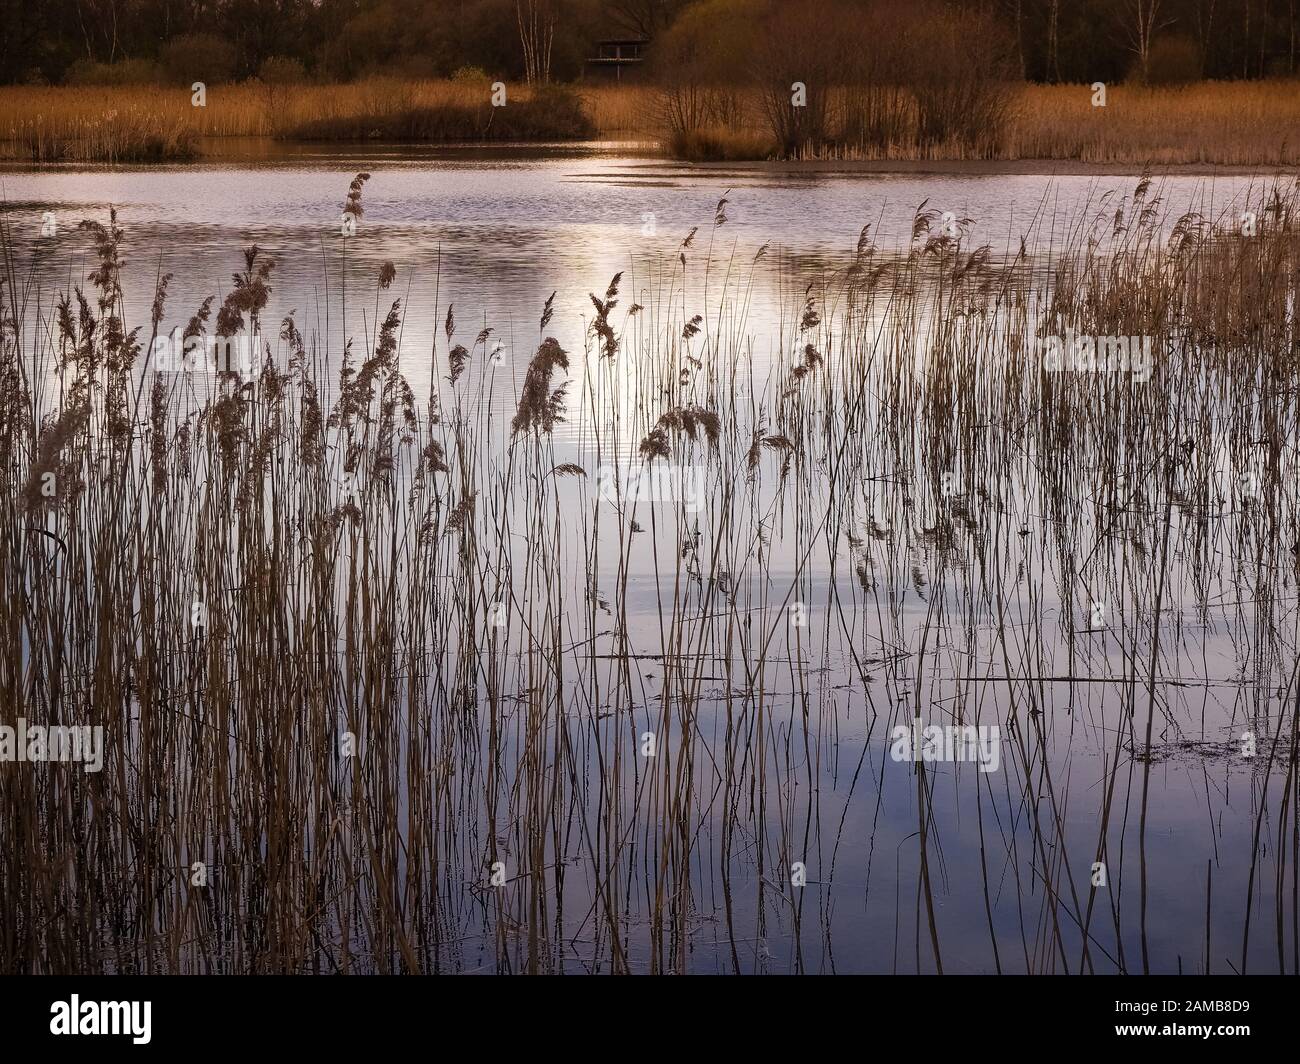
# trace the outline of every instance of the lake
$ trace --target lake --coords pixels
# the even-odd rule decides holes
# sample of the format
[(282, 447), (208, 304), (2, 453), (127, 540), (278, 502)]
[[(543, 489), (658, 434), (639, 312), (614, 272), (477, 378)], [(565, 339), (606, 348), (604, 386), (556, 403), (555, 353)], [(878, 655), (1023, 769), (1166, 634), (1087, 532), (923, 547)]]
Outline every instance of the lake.
[[(26, 313), (21, 326), (39, 416), (57, 412), (70, 380), (53, 372), (53, 298), (95, 268), (94, 244), (75, 224), (119, 210), (125, 326), (147, 326), (157, 276), (171, 272), (161, 332), (184, 326), (209, 294), (221, 304), (252, 243), (275, 259), (260, 332), (282, 371), (293, 354), (278, 325), (292, 310), (328, 412), (350, 394), (338, 371), (367, 361), (393, 299), (402, 300), (393, 364), (376, 363), (379, 387), (404, 375), (421, 407), (409, 448), (391, 460), (394, 426), (343, 412), (329, 423), (319, 467), (298, 446), (307, 406), (258, 397), (233, 451), (213, 435), (183, 481), (173, 442), (152, 452), (172, 481), (151, 508), (106, 518), (92, 501), (124, 454), (92, 433), (82, 468), (90, 496), (41, 526), (67, 543), (49, 578), (27, 557), (24, 580), (88, 596), (63, 629), (28, 618), (30, 670), (135, 678), (56, 703), (118, 728), (103, 786), (167, 840), (147, 861), (215, 869), (201, 915), (184, 876), (161, 877), (147, 912), (104, 911), (78, 962), (103, 969), (820, 972), (1209, 972), (1296, 970), (1297, 388), (1270, 327), (1294, 336), (1294, 280), (1221, 305), (1220, 243), (1182, 244), (1192, 212), (1237, 231), (1247, 210), (1268, 235), (1270, 178), (1226, 174), (1052, 174), (682, 165), (604, 145), (569, 149), (252, 153), (158, 168), (9, 170), (0, 179)], [(1093, 335), (1092, 351), (1154, 351), (1151, 366), (1043, 367), (1046, 337)], [(176, 422), (214, 433), (215, 377), (165, 374)], [(76, 873), (98, 883), (144, 862), (149, 843), (124, 836), (112, 858)], [(341, 232), (348, 181), (368, 171), (354, 235)], [(173, 703), (218, 732), (147, 723)], [(109, 650), (93, 604), (113, 601), (125, 612)], [(547, 335), (568, 353), (567, 372), (538, 362)], [(119, 549), (126, 588), (102, 573), (103, 549)], [(360, 743), (355, 762), (329, 756), (341, 734)], [(415, 457), (434, 439), (445, 469)], [(330, 549), (312, 521), (335, 515)]]

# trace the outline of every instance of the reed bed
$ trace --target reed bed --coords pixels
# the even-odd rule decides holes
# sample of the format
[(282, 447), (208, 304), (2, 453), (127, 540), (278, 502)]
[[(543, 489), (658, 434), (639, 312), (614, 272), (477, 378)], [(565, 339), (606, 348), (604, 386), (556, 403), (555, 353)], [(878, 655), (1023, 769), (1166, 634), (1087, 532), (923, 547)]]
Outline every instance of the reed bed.
[(155, 163), (193, 159), (198, 153), (198, 139), (183, 115), (171, 114), (153, 107), (131, 104), (122, 109), (114, 107), (101, 108), (92, 113), (70, 114), (60, 120), (48, 121), (42, 112), (28, 118), (15, 118), (8, 127), (8, 142), (11, 152), (38, 164), (50, 164), (73, 161), (97, 161), (111, 164), (126, 163)]
[(1089, 162), (1149, 165), (1194, 164), (1295, 166), (1300, 157), (1300, 85), (1294, 79), (1263, 82), (1208, 82), (1168, 88), (1125, 86), (1108, 86), (1106, 107), (1093, 107), (1089, 86), (1040, 86), (1023, 96), (1010, 128), (1006, 150), (1014, 158), (1076, 159)]
[[(827, 103), (829, 134), (826, 141), (806, 157), (854, 160), (1065, 160), (1096, 164), (1126, 164), (1137, 167), (1183, 164), (1250, 166), (1290, 166), (1300, 160), (1300, 143), (1294, 134), (1300, 120), (1300, 105), (1294, 81), (1207, 83), (1165, 88), (1124, 85), (1107, 86), (1105, 106), (1093, 106), (1094, 89), (1087, 85), (1020, 85), (1006, 89), (1004, 122), (982, 135), (926, 139), (919, 135), (919, 114), (912, 91), (885, 86), (831, 92)], [(707, 117), (696, 127), (672, 130), (666, 119), (656, 133), (672, 156), (690, 159), (774, 158), (778, 154), (756, 93), (729, 93), (730, 119), (723, 123)]]
[[(347, 84), (262, 85), (256, 82), (209, 86), (206, 107), (193, 107), (189, 87), (0, 87), (0, 149), (9, 155), (45, 163), (64, 161), (143, 162), (191, 158), (204, 138), (279, 137), (286, 139), (480, 139), (497, 135), (482, 114), (491, 93), (490, 84), (375, 78)], [(1291, 81), (1196, 84), (1171, 88), (1109, 85), (1106, 107), (1093, 107), (1091, 86), (1018, 86), (1011, 90), (1007, 125), (995, 145), (943, 142), (916, 145), (914, 109), (904, 100), (894, 118), (896, 132), (868, 145), (855, 136), (854, 100), (837, 97), (832, 110), (845, 111), (844, 133), (821, 151), (826, 158), (907, 160), (1046, 159), (1145, 165), (1195, 164), (1288, 166), (1300, 162), (1300, 97)], [(545, 105), (533, 117), (523, 113), (505, 135), (519, 139), (595, 138), (656, 143), (673, 156), (690, 159), (766, 159), (776, 153), (757, 93), (741, 90), (729, 94), (735, 104), (731, 117), (673, 137), (659, 93), (654, 87), (581, 84), (549, 124)], [(527, 85), (509, 85), (509, 97), (527, 110), (533, 95)], [(495, 117), (504, 129), (509, 107)]]
[(492, 83), (374, 78), (352, 83), (328, 85), (269, 85), (253, 82), (207, 86), (204, 106), (194, 106), (191, 88), (150, 85), (109, 87), (9, 87), (1, 89), (4, 140), (9, 155), (41, 162), (150, 162), (191, 158), (205, 138), (268, 137), (296, 140), (432, 139), (450, 141), (495, 139), (503, 135), (526, 139), (580, 139), (596, 134), (577, 98), (565, 90), (541, 91), (519, 84), (507, 85), (507, 107), (492, 108)]
[[(810, 264), (770, 249), (741, 264), (727, 238), (727, 201), (667, 259), (595, 284), (583, 351), (566, 351), (550, 336), (551, 302), (516, 348), (442, 304), (427, 380), (404, 372), (401, 319), (412, 294), (397, 265), (360, 278), (343, 241), (328, 258), (330, 299), (373, 307), (371, 330), (346, 344), (272, 311), (275, 264), (260, 248), (246, 251), (227, 297), (171, 312), (162, 276), (149, 322), (122, 320), (122, 218), (90, 219), (80, 234), (97, 259), (85, 282), (33, 305), (10, 234), (4, 242), (0, 540), (1, 719), (102, 725), (105, 768), (0, 763), (0, 969), (13, 972), (645, 972), (1298, 970), (1297, 384), (1300, 191), (1275, 185), (1220, 218), (1166, 218), (1150, 178), (1126, 198), (1102, 197), (1073, 219), (1042, 215), (1019, 248), (974, 247), (921, 204), (905, 249), (877, 248), (869, 226), (837, 262)], [(1002, 728), (1001, 768), (892, 760), (890, 729), (913, 720)], [(1154, 339), (1150, 377), (1045, 371), (1043, 339), (1068, 332)], [(190, 336), (261, 337), (250, 374), (160, 371), (150, 354), (174, 321)], [(759, 278), (773, 274), (786, 296), (777, 335), (755, 337), (748, 318)], [(1162, 840), (1187, 809), (1186, 786), (1207, 808), (1179, 851)], [(1192, 885), (1203, 923), (1163, 923)], [(367, 176), (358, 174), (347, 207), (360, 215)], [(1243, 236), (1236, 211), (1250, 206), (1259, 226)]]

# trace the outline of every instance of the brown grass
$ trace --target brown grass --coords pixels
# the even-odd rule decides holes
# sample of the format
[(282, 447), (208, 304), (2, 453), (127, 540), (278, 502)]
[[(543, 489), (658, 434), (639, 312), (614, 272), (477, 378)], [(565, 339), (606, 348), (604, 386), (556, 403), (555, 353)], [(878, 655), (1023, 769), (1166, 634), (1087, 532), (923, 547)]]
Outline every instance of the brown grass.
[[(295, 140), (299, 131), (308, 139), (351, 139), (398, 123), (405, 116), (490, 106), (491, 85), (446, 81), (407, 81), (395, 79), (373, 79), (345, 84), (266, 87), (255, 82), (208, 86), (206, 107), (194, 107), (187, 88), (145, 85), (116, 87), (0, 87), (0, 154), (42, 161), (132, 161), (138, 156), (129, 148), (150, 133), (175, 149), (165, 156), (180, 159), (192, 153), (201, 138), (248, 137), (282, 137)], [(527, 86), (509, 84), (508, 100), (528, 105), (535, 95)], [(584, 92), (584, 99), (601, 100), (603, 92)]]
[(1153, 88), (1109, 86), (1106, 108), (1091, 107), (1089, 86), (1036, 86), (1021, 93), (1007, 148), (1009, 158), (1079, 159), (1084, 161), (1165, 164), (1210, 163), (1229, 165), (1294, 164), (1300, 161), (1300, 85), (1290, 80), (1246, 83), (1204, 82), (1181, 87)]
[[(381, 132), (395, 123), (381, 120), (440, 108), (478, 106), (491, 93), (489, 84), (374, 79), (347, 84), (268, 87), (255, 83), (209, 86), (206, 108), (192, 107), (188, 89), (156, 86), (0, 88), (0, 153), (40, 161), (77, 160), (124, 161), (185, 157), (198, 149), (201, 137), (291, 136), (299, 129), (350, 140), (370, 118)], [(1172, 88), (1109, 86), (1106, 108), (1091, 107), (1089, 86), (1026, 86), (1015, 90), (1011, 118), (996, 158), (1149, 164), (1293, 165), (1300, 162), (1300, 138), (1289, 131), (1300, 129), (1300, 95), (1292, 81), (1204, 83)], [(650, 86), (581, 85), (577, 87), (597, 138), (668, 142), (656, 91)], [(671, 153), (691, 158), (764, 158), (771, 140), (755, 98), (745, 98), (733, 128), (712, 130), (669, 148)], [(957, 143), (938, 143), (921, 150), (905, 141), (874, 152), (834, 146), (827, 153), (844, 157), (899, 159), (967, 159), (970, 150)], [(510, 99), (527, 102), (531, 95), (526, 86), (509, 86)]]

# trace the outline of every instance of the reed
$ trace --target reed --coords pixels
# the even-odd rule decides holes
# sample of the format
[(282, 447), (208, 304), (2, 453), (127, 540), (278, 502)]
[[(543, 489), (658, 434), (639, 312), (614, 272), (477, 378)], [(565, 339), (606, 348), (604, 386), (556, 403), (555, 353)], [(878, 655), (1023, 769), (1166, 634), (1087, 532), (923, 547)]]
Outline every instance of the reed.
[(352, 83), (328, 85), (264, 85), (255, 81), (208, 86), (204, 106), (195, 106), (189, 87), (143, 86), (38, 88), (9, 86), (0, 90), (6, 120), (0, 133), (9, 155), (41, 162), (80, 161), (123, 162), (156, 161), (191, 158), (205, 138), (272, 137), (293, 140), (370, 140), (380, 137), (402, 140), (567, 139), (591, 137), (595, 131), (578, 97), (563, 88), (544, 92), (541, 100), (530, 86), (507, 85), (507, 107), (491, 107), (492, 89), (490, 82), (426, 81), (374, 78)]
[[(326, 259), (331, 299), (374, 302), (364, 342), (310, 331), (272, 309), (276, 264), (255, 246), (238, 263), (232, 290), (174, 318), (190, 337), (261, 338), (248, 372), (161, 368), (153, 341), (172, 324), (164, 275), (147, 323), (123, 320), (121, 219), (88, 220), (81, 233), (94, 268), (45, 306), (25, 299), (12, 235), (3, 236), (0, 491), (0, 722), (87, 723), (105, 729), (104, 770), (0, 762), (0, 968), (8, 972), (824, 971), (841, 970), (1171, 971), (1183, 958), (1147, 929), (1156, 884), (1178, 879), (1177, 855), (1153, 859), (1161, 763), (1191, 756), (1206, 767), (1205, 801), (1232, 774), (1250, 801), (1217, 809), (1185, 859), (1214, 862), (1214, 921), (1242, 935), (1234, 967), (1296, 972), (1296, 621), (1299, 190), (1269, 186), (1221, 217), (1166, 218), (1150, 178), (1118, 202), (1107, 194), (1070, 219), (1042, 215), (1004, 252), (973, 246), (922, 204), (903, 248), (878, 248), (868, 226), (841, 256), (811, 265), (765, 250), (741, 266), (728, 242), (726, 203), (669, 258), (597, 286), (583, 350), (565, 351), (551, 335), (552, 301), (500, 359), (493, 327), (463, 332), (464, 313), (439, 306), (428, 379), (412, 379), (402, 355), (402, 316), (412, 294), (398, 264), (360, 277), (343, 241)], [(892, 761), (888, 734), (912, 719), (1003, 728), (1001, 771)], [(1043, 363), (1047, 338), (1069, 333), (1154, 339), (1149, 375), (1053, 371)], [(748, 308), (767, 270), (787, 294), (769, 362), (758, 357)], [(1211, 676), (1209, 628), (1223, 630), (1240, 676)], [(866, 924), (862, 961), (836, 945)], [(361, 216), (368, 175), (357, 175), (346, 205)], [(1236, 755), (1243, 728), (1259, 739), (1253, 760)], [(1236, 212), (1249, 206), (1259, 228), (1244, 236)], [(1108, 886), (1088, 885), (1095, 861), (1107, 864)]]
[[(377, 78), (346, 84), (265, 86), (256, 82), (209, 86), (206, 107), (193, 107), (189, 88), (154, 86), (0, 88), (0, 151), (34, 161), (153, 161), (190, 158), (206, 138), (373, 139), (464, 140), (503, 136), (526, 139), (592, 138), (658, 144), (671, 155), (689, 159), (771, 158), (778, 153), (758, 95), (745, 87), (725, 92), (726, 112), (679, 129), (665, 112), (663, 97), (653, 86), (582, 85), (545, 105), (533, 105), (528, 86), (508, 86), (509, 98), (520, 106), (486, 110), (492, 90), (488, 82), (412, 81)], [(815, 154), (827, 158), (902, 160), (1046, 159), (1136, 165), (1290, 166), (1300, 162), (1300, 142), (1284, 133), (1300, 122), (1300, 104), (1291, 81), (1199, 83), (1171, 88), (1109, 86), (1106, 107), (1092, 107), (1092, 89), (1086, 85), (1012, 86), (996, 141), (966, 137), (919, 138), (921, 118), (912, 90), (878, 86), (834, 92), (828, 100), (830, 135)]]

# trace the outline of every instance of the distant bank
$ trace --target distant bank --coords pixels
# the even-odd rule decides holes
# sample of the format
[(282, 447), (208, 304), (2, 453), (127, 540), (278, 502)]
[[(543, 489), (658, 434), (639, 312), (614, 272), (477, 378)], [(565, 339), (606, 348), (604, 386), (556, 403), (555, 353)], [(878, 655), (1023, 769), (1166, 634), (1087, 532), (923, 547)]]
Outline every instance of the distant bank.
[(589, 84), (531, 87), (515, 83), (374, 79), (338, 84), (264, 85), (255, 81), (188, 88), (150, 85), (0, 88), (0, 155), (38, 164), (175, 162), (199, 157), (213, 138), (270, 138), (286, 143), (410, 143), (414, 144), (543, 143), (609, 140), (638, 142), (671, 158), (701, 161), (788, 161), (865, 164), (908, 172), (951, 163), (978, 164), (979, 172), (1041, 172), (1045, 162), (1078, 163), (1087, 170), (1155, 166), (1251, 168), (1300, 165), (1300, 85), (1293, 81), (1205, 82), (1166, 88), (1127, 86), (1013, 84), (1005, 87), (1005, 115), (996, 131), (926, 137), (910, 121), (905, 97), (888, 132), (862, 120), (862, 101), (852, 89), (831, 94), (815, 137), (780, 148), (769, 108), (757, 93), (734, 89), (735, 106), (724, 124), (682, 115), (671, 93), (646, 85)]

